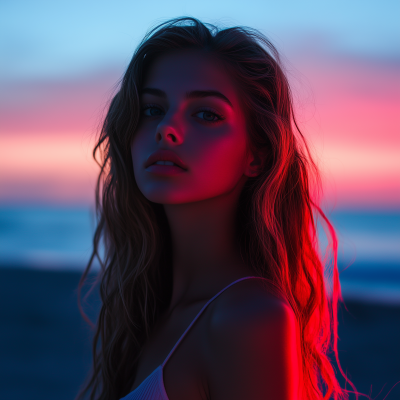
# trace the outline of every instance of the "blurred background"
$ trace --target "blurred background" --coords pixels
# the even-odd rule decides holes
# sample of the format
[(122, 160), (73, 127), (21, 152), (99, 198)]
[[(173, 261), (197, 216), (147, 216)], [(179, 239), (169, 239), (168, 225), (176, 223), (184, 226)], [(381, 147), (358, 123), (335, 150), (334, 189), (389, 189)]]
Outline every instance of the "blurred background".
[[(347, 309), (339, 309), (339, 356), (344, 370), (360, 391), (379, 399), (400, 399), (400, 353), (400, 23), (400, 2), (396, 0), (276, 1), (249, 0), (245, 2), (216, 1), (88, 1), (2, 0), (0, 4), (0, 337), (0, 399), (73, 399), (90, 368), (92, 332), (80, 316), (76, 302), (77, 283), (90, 253), (95, 221), (93, 212), (95, 180), (99, 170), (91, 154), (104, 111), (140, 40), (150, 28), (172, 17), (189, 16), (223, 27), (250, 26), (263, 32), (280, 51), (293, 89), (298, 120), (321, 171), (323, 183), (323, 208), (338, 231), (340, 280)], [(95, 292), (85, 308), (94, 321), (100, 304)]]

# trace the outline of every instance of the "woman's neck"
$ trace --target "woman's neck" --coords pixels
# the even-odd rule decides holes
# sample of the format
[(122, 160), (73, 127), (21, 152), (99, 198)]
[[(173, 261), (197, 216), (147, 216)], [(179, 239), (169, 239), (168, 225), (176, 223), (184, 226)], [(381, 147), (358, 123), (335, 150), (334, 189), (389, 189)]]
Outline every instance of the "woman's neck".
[(243, 183), (234, 188), (229, 194), (193, 203), (163, 205), (169, 222), (172, 237), (173, 251), (173, 289), (170, 310), (179, 304), (186, 304), (196, 300), (210, 297), (224, 285), (247, 274), (251, 274), (251, 269), (242, 262), (235, 240), (236, 232), (235, 222), (239, 197)]

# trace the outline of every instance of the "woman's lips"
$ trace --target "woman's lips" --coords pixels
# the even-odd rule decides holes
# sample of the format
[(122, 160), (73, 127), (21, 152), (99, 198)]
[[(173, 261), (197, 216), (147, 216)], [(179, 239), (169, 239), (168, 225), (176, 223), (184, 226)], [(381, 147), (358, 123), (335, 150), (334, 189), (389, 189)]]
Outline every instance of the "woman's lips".
[(160, 161), (165, 162), (172, 162), (180, 167), (185, 170), (187, 170), (186, 166), (176, 153), (170, 150), (166, 149), (159, 149), (150, 155), (146, 161), (145, 160), (144, 167), (146, 168)]
[(153, 164), (148, 167), (145, 170), (151, 173), (153, 173), (159, 175), (166, 175), (164, 176), (177, 175), (185, 172), (187, 171), (178, 166), (174, 165), (165, 165)]

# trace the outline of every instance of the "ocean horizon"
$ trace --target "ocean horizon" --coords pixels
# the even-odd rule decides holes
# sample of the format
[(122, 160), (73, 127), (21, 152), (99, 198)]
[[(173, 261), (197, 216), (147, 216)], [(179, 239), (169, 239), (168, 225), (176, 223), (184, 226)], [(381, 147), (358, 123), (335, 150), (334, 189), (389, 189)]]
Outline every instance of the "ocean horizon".
[[(15, 268), (60, 271), (70, 271), (83, 272), (91, 253), (93, 232), (95, 228), (94, 208), (87, 205), (74, 206), (22, 205), (1, 205), (0, 210), (0, 268)], [(400, 210), (335, 210), (328, 215), (337, 232), (339, 242), (338, 259), (339, 275), (344, 299), (358, 300), (370, 302), (400, 304)], [(321, 227), (319, 234), (322, 248), (328, 244)], [(98, 270), (98, 264), (94, 263), (93, 271)]]

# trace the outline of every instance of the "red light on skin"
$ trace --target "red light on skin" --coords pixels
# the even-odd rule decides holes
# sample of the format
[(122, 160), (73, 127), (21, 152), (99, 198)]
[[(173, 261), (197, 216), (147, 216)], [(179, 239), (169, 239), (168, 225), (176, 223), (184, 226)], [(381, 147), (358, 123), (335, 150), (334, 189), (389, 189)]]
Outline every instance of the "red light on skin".
[(154, 164), (144, 169), (147, 171), (158, 175), (169, 176), (179, 175), (180, 174), (186, 172), (185, 170), (177, 166), (164, 165), (160, 165)]
[[(152, 202), (167, 205), (173, 204), (194, 203), (215, 198), (219, 201), (231, 201), (240, 191), (249, 176), (255, 176), (258, 172), (256, 162), (252, 163), (254, 156), (247, 151), (247, 137), (245, 116), (241, 108), (238, 90), (219, 61), (209, 56), (194, 51), (165, 55), (158, 59), (149, 69), (143, 85), (146, 90), (141, 95), (142, 116), (131, 145), (134, 174), (139, 189), (146, 198)], [(178, 162), (172, 158), (174, 153), (181, 160), (184, 171), (172, 166), (156, 165), (148, 166), (147, 162), (164, 161)], [(157, 154), (162, 151), (170, 152), (171, 160), (167, 155)]]

